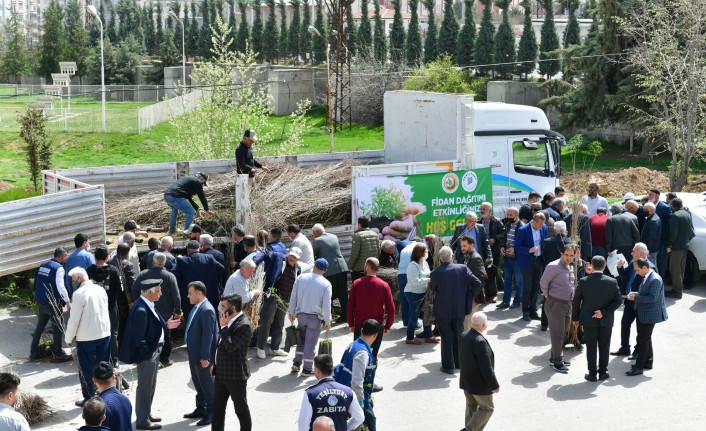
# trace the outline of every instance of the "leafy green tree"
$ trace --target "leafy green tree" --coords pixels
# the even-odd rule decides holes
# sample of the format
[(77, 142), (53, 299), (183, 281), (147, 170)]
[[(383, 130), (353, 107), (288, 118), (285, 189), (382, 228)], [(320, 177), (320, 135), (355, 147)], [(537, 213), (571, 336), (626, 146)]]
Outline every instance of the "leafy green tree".
[(199, 35), (200, 33), (198, 23), (196, 18), (197, 12), (196, 2), (192, 2), (190, 6), (191, 16), (191, 23), (189, 27), (189, 30), (187, 46), (189, 47), (188, 52), (194, 57), (198, 51), (199, 41)]
[(276, 17), (275, 0), (265, 0), (268, 7), (268, 17), (265, 26), (263, 36), (264, 41), (263, 46), (263, 59), (269, 63), (273, 63), (278, 54), (278, 33)]
[(252, 6), (254, 9), (254, 19), (251, 32), (252, 49), (255, 54), (257, 61), (261, 63), (264, 59), (263, 46), (263, 24), (261, 14), (261, 0), (253, 0)]
[(238, 30), (237, 36), (235, 40), (235, 50), (238, 52), (245, 52), (246, 48), (250, 43), (250, 30), (246, 16), (247, 10), (247, 3), (242, 0), (238, 0), (238, 7), (240, 12), (241, 18), (240, 24)]
[[(307, 58), (311, 55), (312, 44), (311, 39), (311, 35), (308, 30), (308, 28), (311, 24), (311, 13), (309, 0), (302, 0), (303, 11), (299, 34), (299, 51), (304, 62), (307, 62)], [(313, 61), (310, 57), (308, 61)]]
[(494, 69), (497, 74), (503, 78), (511, 78), (512, 73), (515, 69), (515, 35), (509, 20), (509, 12), (510, 0), (496, 0), (495, 3), (502, 11), (502, 22), (498, 28), (495, 38), (495, 50), (493, 59), (495, 64)]
[[(236, 13), (236, 1), (234, 0), (228, 0), (229, 11), (229, 15), (228, 24), (234, 33), (238, 27), (237, 28)], [(245, 20), (245, 15), (242, 15), (242, 19)], [(235, 49), (235, 46), (232, 47)]]
[(353, 18), (352, 7), (352, 2), (348, 6), (346, 11), (348, 23), (348, 27), (346, 32), (347, 44), (348, 49), (351, 56), (355, 56), (357, 51), (357, 40), (356, 42), (357, 34), (357, 29), (355, 21)]
[(323, 37), (317, 35), (313, 35), (313, 42), (314, 62), (318, 64), (326, 61), (326, 46), (327, 42), (324, 38), (327, 33), (324, 26), (323, 5), (323, 0), (316, 0), (316, 14), (314, 26)]
[(174, 33), (171, 28), (167, 28), (162, 44), (160, 48), (160, 57), (162, 64), (162, 68), (176, 65), (180, 63), (179, 61), (180, 51), (178, 51), (176, 46), (174, 43)]
[(404, 90), (427, 91), (449, 93), (470, 93), (472, 89), (469, 75), (467, 71), (458, 69), (449, 55), (444, 55), (437, 60), (430, 62), (419, 69), (403, 83)]
[(211, 55), (211, 14), (210, 16), (211, 10), (210, 0), (204, 0), (201, 4), (200, 9), (203, 19), (199, 32), (198, 51), (200, 57), (208, 59)]
[(19, 14), (13, 6), (10, 10), (10, 19), (5, 22), (4, 28), (6, 39), (6, 44), (5, 49), (0, 58), (0, 75), (14, 78), (17, 83), (21, 75), (29, 71), (29, 55), (27, 47), (26, 37), (23, 23)]
[(404, 60), (404, 53), (405, 33), (401, 13), (401, 0), (391, 0), (394, 7), (393, 21), (390, 36), (390, 55), (392, 63), (396, 65), (401, 65)]
[(560, 62), (556, 58), (557, 56), (556, 51), (560, 48), (559, 39), (556, 30), (554, 20), (553, 4), (552, 0), (544, 0), (545, 16), (543, 24), (541, 28), (540, 37), (540, 53), (539, 74), (549, 79), (558, 73), (560, 69)]
[(384, 63), (387, 59), (386, 35), (383, 21), (382, 21), (379, 1), (374, 0), (375, 10), (375, 14), (374, 19), (375, 23), (374, 27), (373, 46), (374, 57), (376, 61)]
[(518, 65), (516, 68), (516, 73), (527, 76), (535, 70), (538, 50), (534, 29), (532, 24), (531, 9), (531, 0), (523, 0), (524, 18), (523, 32), (519, 42), (517, 57)]
[(51, 73), (57, 73), (59, 70), (59, 62), (66, 45), (66, 30), (63, 23), (63, 10), (57, 1), (52, 1), (44, 12), (43, 17), (42, 34), (40, 37), (41, 46), (39, 52), (39, 59), (38, 74), (50, 80)]
[(288, 34), (288, 51), (293, 57), (295, 63), (298, 63), (300, 52), (299, 42), (301, 29), (300, 11), (301, 5), (300, 0), (291, 0), (291, 3), (293, 10), (292, 18)]
[(119, 43), (115, 53), (115, 60), (110, 76), (110, 84), (127, 85), (135, 84), (136, 68), (142, 61), (143, 47), (133, 35), (128, 35), (128, 37)]
[(282, 59), (285, 62), (289, 54), (287, 18), (287, 14), (286, 10), (287, 4), (284, 0), (279, 0), (278, 5), (280, 13), (280, 27), (279, 42), (278, 53), (277, 57)]
[(90, 53), (90, 47), (88, 35), (84, 28), (84, 16), (81, 3), (77, 0), (68, 0), (65, 10), (65, 27), (67, 38), (67, 43), (61, 57), (67, 61), (75, 61), (77, 65), (77, 76), (84, 76), (87, 72), (87, 63)]
[(369, 0), (360, 0), (361, 16), (360, 24), (358, 28), (358, 34), (356, 39), (357, 45), (357, 52), (362, 59), (365, 59), (369, 57), (372, 49), (372, 32), (368, 12), (368, 4)]
[(476, 27), (473, 15), (473, 10), (474, 0), (464, 0), (465, 7), (464, 16), (464, 24), (459, 33), (457, 47), (457, 53), (456, 60), (459, 66), (469, 66), (473, 64), (474, 56), (474, 49), (476, 34)]
[[(24, 149), (25, 155), (33, 185), (35, 191), (39, 191), (42, 181), (42, 170), (50, 169), (52, 165), (53, 142), (49, 133), (46, 128), (47, 119), (41, 109), (34, 109), (30, 107), (24, 113), (19, 116), (20, 128), (20, 136), (25, 142)], [(10, 14), (10, 21), (20, 21), (19, 14), (12, 8)], [(18, 15), (13, 18), (13, 14)]]
[[(494, 41), (495, 28), (492, 17), (492, 0), (479, 0), (484, 7), (483, 9), (479, 33), (474, 48), (474, 63), (477, 65), (487, 65), (493, 63)], [(481, 73), (488, 73), (491, 69), (491, 67), (479, 67), (478, 70)]]
[(411, 13), (407, 34), (405, 51), (406, 61), (409, 66), (416, 67), (420, 65), (422, 53), (422, 39), (419, 26), (418, 11), (419, 0), (410, 0), (409, 5)]
[(434, 61), (438, 58), (437, 31), (435, 20), (435, 13), (434, 8), (435, 4), (435, 0), (422, 0), (425, 7), (429, 13), (428, 26), (427, 33), (424, 45), (424, 63), (428, 64)]
[(444, 17), (440, 28), (438, 41), (439, 45), (439, 55), (447, 55), (451, 57), (453, 63), (457, 62), (456, 61), (458, 36), (459, 30), (459, 26), (456, 20), (453, 5), (453, 0), (444, 0)]

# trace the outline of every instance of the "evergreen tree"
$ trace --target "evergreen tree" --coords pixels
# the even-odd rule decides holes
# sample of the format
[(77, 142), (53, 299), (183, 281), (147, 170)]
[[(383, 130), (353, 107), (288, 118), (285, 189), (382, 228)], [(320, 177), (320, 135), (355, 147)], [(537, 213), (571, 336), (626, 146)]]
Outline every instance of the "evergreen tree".
[(66, 5), (64, 19), (67, 41), (62, 54), (62, 59), (69, 61), (75, 61), (77, 65), (77, 76), (84, 76), (87, 72), (87, 61), (90, 54), (89, 47), (89, 39), (84, 27), (84, 17), (81, 3), (77, 0), (69, 0)]
[(235, 50), (242, 53), (246, 51), (246, 46), (250, 45), (249, 37), (250, 31), (248, 24), (248, 20), (246, 19), (247, 5), (244, 0), (238, 0), (238, 7), (240, 11), (241, 19), (237, 35), (235, 42)]
[[(492, 17), (492, 0), (479, 0), (484, 7), (482, 14), (481, 22), (478, 37), (474, 46), (474, 63), (477, 65), (485, 65), (493, 63), (494, 42), (495, 28)], [(479, 67), (478, 71), (482, 73), (488, 73), (491, 68), (489, 67)]]
[[(237, 30), (236, 13), (236, 4), (235, 0), (228, 0), (229, 10), (229, 16), (228, 23), (231, 30), (231, 35), (235, 35)], [(233, 45), (231, 45), (231, 49), (234, 49), (236, 47)], [(242, 19), (245, 20), (245, 16), (243, 14)]]
[(457, 47), (457, 55), (456, 60), (458, 65), (463, 66), (469, 66), (473, 64), (474, 56), (474, 49), (476, 33), (476, 28), (473, 13), (474, 0), (464, 0), (465, 7), (464, 16), (464, 24), (459, 33)]
[(252, 50), (256, 53), (256, 57), (259, 63), (264, 60), (263, 45), (263, 26), (261, 14), (261, 0), (253, 0), (252, 5), (254, 9), (254, 19), (251, 32)]
[(496, 65), (494, 68), (495, 72), (502, 78), (512, 77), (512, 73), (515, 68), (515, 35), (509, 20), (509, 10), (510, 0), (495, 0), (495, 4), (502, 10), (502, 22), (498, 28), (495, 38), (495, 48), (493, 60)]
[(38, 74), (50, 80), (51, 73), (58, 73), (61, 56), (65, 49), (66, 41), (66, 31), (63, 22), (63, 9), (57, 2), (53, 0), (46, 9), (43, 14), (42, 34), (40, 38), (41, 45), (39, 55)]
[(393, 21), (390, 36), (390, 54), (392, 63), (396, 65), (401, 65), (404, 60), (404, 53), (405, 33), (401, 13), (401, 0), (391, 0), (394, 7)]
[[(302, 0), (303, 10), (303, 15), (300, 28), (299, 37), (299, 50), (300, 54), (305, 61), (307, 59), (307, 55), (311, 56), (311, 36), (309, 32), (308, 28), (311, 24), (311, 16), (309, 0)], [(312, 60), (309, 56), (309, 61), (313, 61)]]
[(278, 63), (279, 61), (280, 57), (282, 61), (286, 61), (289, 53), (289, 45), (287, 21), (287, 14), (286, 10), (287, 4), (284, 0), (279, 0), (278, 6), (280, 13), (280, 32), (279, 36), (278, 59)]
[[(182, 51), (182, 26), (183, 21), (181, 22), (175, 20), (175, 28), (172, 33), (172, 37), (173, 43), (177, 50), (180, 56)], [(177, 17), (179, 17), (181, 10), (181, 4), (175, 2), (171, 4), (172, 10)], [(185, 39), (185, 32), (184, 37)]]
[(156, 39), (155, 26), (153, 12), (153, 4), (151, 3), (145, 7), (145, 13), (146, 18), (144, 22), (145, 44), (146, 52), (151, 55), (153, 55), (157, 52)]
[(189, 10), (189, 5), (185, 3), (183, 10), (183, 16), (181, 17), (184, 27), (184, 36), (185, 52), (187, 59), (191, 50), (191, 46), (189, 38), (191, 34), (191, 24), (188, 16)]
[[(154, 40), (155, 48), (156, 53), (161, 47), (164, 39), (163, 18), (163, 10), (162, 5), (160, 1), (158, 1), (156, 6), (155, 15), (155, 42)], [(121, 21), (121, 30), (123, 26)], [(122, 15), (121, 20), (122, 22)]]
[(263, 59), (269, 63), (273, 63), (278, 54), (278, 33), (276, 15), (275, 0), (265, 0), (268, 7), (268, 17), (266, 21), (263, 36)]
[(457, 50), (457, 46), (459, 27), (455, 15), (453, 7), (453, 0), (444, 0), (444, 17), (440, 28), (438, 41), (439, 45), (439, 56), (446, 55), (452, 58), (452, 62), (456, 63)]
[(438, 57), (437, 32), (435, 21), (435, 13), (434, 8), (435, 4), (435, 0), (423, 0), (423, 4), (429, 13), (428, 26), (426, 38), (424, 44), (424, 63), (428, 64), (429, 63), (435, 61)]
[(180, 53), (174, 43), (174, 32), (169, 28), (166, 29), (162, 45), (160, 47), (160, 57), (162, 64), (162, 68), (167, 67), (173, 66), (180, 63), (179, 60)]
[(567, 0), (567, 5), (569, 13), (568, 22), (567, 26), (564, 32), (564, 48), (567, 48), (572, 45), (581, 45), (580, 34), (580, 29), (578, 20), (576, 12), (578, 8), (579, 4), (579, 0)]
[(419, 26), (418, 11), (419, 0), (410, 0), (409, 5), (411, 13), (407, 34), (405, 50), (405, 55), (407, 64), (412, 67), (420, 66), (422, 50), (422, 39)]
[(203, 0), (200, 6), (200, 11), (203, 18), (199, 33), (198, 51), (200, 56), (206, 59), (210, 58), (211, 54), (210, 50), (211, 46), (211, 14), (211, 0)]
[(361, 10), (361, 18), (358, 30), (358, 34), (356, 39), (357, 43), (357, 51), (362, 59), (366, 59), (370, 56), (372, 48), (372, 31), (368, 14), (368, 0), (360, 0)]
[(535, 34), (532, 23), (531, 10), (531, 0), (523, 0), (524, 16), (524, 21), (523, 32), (519, 42), (517, 57), (519, 64), (516, 68), (516, 73), (527, 76), (535, 70), (538, 52), (538, 48)]
[(117, 44), (118, 37), (116, 20), (117, 14), (117, 9), (115, 5), (111, 3), (110, 12), (110, 18), (107, 24), (105, 32), (108, 39), (113, 42)]
[(549, 79), (558, 73), (560, 69), (560, 64), (559, 60), (550, 60), (556, 58), (557, 54), (547, 54), (556, 51), (560, 48), (559, 40), (554, 23), (553, 6), (552, 0), (544, 0), (545, 14), (545, 18), (541, 28), (540, 39), (540, 53), (539, 74)]
[(318, 64), (327, 61), (326, 56), (326, 46), (327, 42), (325, 39), (326, 31), (324, 26), (323, 5), (323, 0), (316, 0), (316, 14), (314, 26), (322, 37), (318, 35), (313, 35), (313, 44), (314, 62)]
[(132, 34), (134, 35), (138, 42), (143, 48), (142, 53), (144, 54), (145, 41), (144, 24), (145, 16), (144, 18), (142, 8), (138, 5), (136, 0), (131, 0), (131, 8), (133, 19), (133, 30)]
[(14, 7), (10, 7), (10, 19), (5, 22), (4, 29), (6, 45), (4, 51), (0, 57), (0, 75), (14, 78), (17, 83), (22, 74), (29, 72), (29, 55), (27, 47), (25, 30), (24, 29), (24, 24), (19, 14)]
[(197, 19), (196, 20), (197, 12), (197, 7), (195, 1), (190, 4), (191, 18), (191, 23), (189, 27), (188, 43), (187, 44), (189, 47), (189, 52), (192, 56), (196, 56), (198, 52), (199, 46), (199, 39), (200, 31)]
[(373, 44), (373, 51), (374, 57), (378, 62), (385, 63), (387, 59), (386, 35), (383, 21), (382, 21), (379, 1), (374, 0), (375, 10), (375, 15), (374, 19), (375, 23), (374, 27)]
[(294, 62), (298, 64), (299, 53), (300, 55), (299, 42), (301, 27), (300, 14), (300, 9), (301, 5), (300, 0), (291, 0), (291, 4), (293, 12), (288, 34), (288, 51), (293, 57)]
[(351, 56), (355, 56), (357, 51), (357, 40), (356, 42), (357, 34), (357, 29), (356, 24), (353, 18), (352, 9), (352, 1), (348, 6), (346, 11), (348, 23), (348, 26), (346, 34), (346, 45)]

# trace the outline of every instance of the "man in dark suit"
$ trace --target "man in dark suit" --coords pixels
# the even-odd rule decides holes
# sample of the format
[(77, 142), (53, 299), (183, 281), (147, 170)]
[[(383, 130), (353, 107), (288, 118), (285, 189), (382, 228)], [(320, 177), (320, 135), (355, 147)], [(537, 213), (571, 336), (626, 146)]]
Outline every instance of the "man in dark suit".
[(136, 419), (136, 428), (140, 430), (153, 430), (162, 428), (158, 423), (161, 419), (151, 415), (151, 407), (154, 396), (160, 351), (164, 343), (166, 329), (174, 329), (180, 325), (180, 319), (170, 319), (165, 322), (155, 309), (155, 303), (161, 298), (161, 279), (146, 279), (141, 282), (141, 296), (132, 305), (128, 317), (125, 334), (120, 350), (119, 360), (127, 364), (137, 364), (137, 382), (135, 407)]
[(625, 256), (629, 254), (634, 246), (640, 239), (639, 231), (635, 222), (630, 218), (628, 214), (623, 212), (623, 206), (618, 203), (614, 203), (610, 209), (612, 216), (606, 221), (605, 236), (605, 242), (608, 256), (612, 256), (614, 250)]
[(322, 258), (326, 259), (329, 264), (329, 268), (324, 277), (332, 284), (332, 301), (338, 297), (340, 305), (340, 313), (339, 322), (347, 322), (348, 285), (347, 281), (348, 267), (340, 249), (340, 244), (337, 236), (331, 233), (327, 233), (321, 224), (315, 224), (312, 229), (314, 239), (312, 242), (312, 246), (315, 259)]
[(669, 223), (672, 213), (671, 206), (660, 200), (661, 193), (659, 189), (654, 188), (649, 190), (648, 201), (653, 203), (655, 206), (655, 212), (661, 221), (662, 233), (659, 250), (656, 258), (657, 262), (658, 272), (661, 278), (663, 278), (666, 272), (667, 264), (667, 256), (666, 252), (667, 236), (669, 229)]
[(522, 271), (523, 283), (522, 308), (523, 314), (523, 320), (527, 321), (534, 320), (542, 320), (537, 312), (537, 299), (539, 295), (540, 287), (540, 280), (543, 270), (541, 256), (544, 244), (547, 234), (547, 228), (545, 225), (546, 216), (541, 212), (537, 212), (533, 217), (531, 222), (519, 228), (515, 238), (515, 248), (517, 267)]
[(471, 313), (467, 314), (464, 319), (464, 332), (469, 330), (471, 326), (471, 315), (477, 311), (480, 305), (485, 302), (485, 296), (482, 289), (488, 278), (482, 257), (475, 249), (475, 244), (473, 238), (466, 236), (462, 236), (460, 240), (461, 244), (461, 248), (464, 258), (464, 264), (470, 269), (472, 274), (481, 281), (481, 292), (473, 298), (472, 310)]
[(195, 281), (199, 281), (203, 282), (207, 289), (207, 298), (215, 310), (217, 308), (222, 289), (222, 278), (225, 267), (212, 256), (207, 254), (199, 253), (200, 243), (195, 240), (190, 240), (187, 245), (187, 256), (179, 256), (177, 263), (173, 271), (178, 281), (182, 302), (182, 309), (184, 313), (188, 315), (191, 310), (191, 305), (188, 300), (187, 293), (189, 283)]
[[(585, 376), (586, 380), (593, 382), (597, 381), (596, 373), (599, 379), (604, 380), (609, 378), (607, 371), (611, 333), (614, 321), (614, 313), (621, 303), (621, 297), (617, 282), (614, 278), (608, 276), (603, 273), (606, 265), (605, 259), (601, 256), (594, 256), (591, 261), (593, 272), (579, 281), (573, 299), (572, 310), (573, 322), (575, 326), (582, 325), (584, 329), (584, 338), (587, 350), (588, 372)], [(599, 354), (598, 368), (596, 367), (597, 349)]]
[(215, 310), (206, 298), (206, 287), (202, 282), (196, 281), (190, 283), (188, 287), (188, 298), (193, 307), (187, 319), (184, 339), (186, 344), (192, 381), (196, 390), (196, 409), (192, 412), (184, 415), (184, 418), (191, 419), (200, 418), (196, 426), (210, 425), (212, 421), (213, 399), (213, 377), (210, 371), (210, 366), (214, 363), (218, 329)]
[(655, 212), (655, 205), (649, 202), (644, 205), (647, 216), (641, 235), (641, 242), (645, 244), (649, 251), (649, 255), (648, 259), (655, 265), (657, 265), (657, 258), (660, 251), (660, 247), (662, 235), (662, 225), (661, 220)]
[(221, 298), (221, 306), (224, 311), (219, 317), (220, 339), (216, 353), (216, 360), (212, 367), (212, 373), (215, 377), (214, 385), (212, 431), (224, 431), (225, 411), (229, 397), (233, 399), (235, 411), (240, 423), (240, 431), (252, 431), (252, 422), (249, 407), (247, 403), (247, 381), (250, 375), (247, 359), (247, 354), (253, 332), (250, 321), (242, 312), (242, 299), (238, 293)]
[(461, 368), (458, 354), (460, 337), (463, 329), (464, 317), (471, 312), (472, 302), (474, 296), (481, 292), (481, 283), (465, 265), (452, 263), (453, 257), (453, 252), (449, 247), (443, 246), (438, 253), (441, 264), (431, 272), (430, 278), (429, 289), (435, 293), (433, 307), (433, 313), (438, 325), (441, 337), (441, 371), (448, 374), (453, 374), (455, 369)]
[(494, 353), (488, 342), (482, 334), (487, 330), (487, 316), (482, 312), (475, 312), (471, 320), (471, 329), (462, 335), (459, 354), (461, 363), (460, 380), (460, 388), (464, 390), (466, 400), (465, 431), (483, 430), (487, 424), (494, 411), (493, 394), (499, 393), (499, 385), (494, 370)]
[(492, 253), (486, 232), (484, 226), (477, 226), (478, 217), (475, 212), (470, 211), (466, 215), (465, 224), (456, 226), (454, 232), (450, 245), (456, 257), (456, 263), (464, 263), (464, 258), (460, 248), (460, 240), (461, 236), (466, 235), (474, 239), (476, 245), (476, 249), (481, 255), (486, 262), (489, 258), (491, 260), (490, 264), (492, 264)]

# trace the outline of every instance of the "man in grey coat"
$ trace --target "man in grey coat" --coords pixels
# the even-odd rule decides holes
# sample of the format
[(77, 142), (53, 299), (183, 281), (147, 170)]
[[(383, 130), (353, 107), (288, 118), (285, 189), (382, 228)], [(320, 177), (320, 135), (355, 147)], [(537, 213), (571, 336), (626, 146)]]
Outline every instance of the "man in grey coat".
[(635, 219), (635, 223), (628, 215), (623, 213), (623, 206), (618, 203), (614, 203), (610, 208), (612, 215), (606, 222), (605, 241), (608, 256), (612, 256), (614, 249), (625, 256), (630, 254), (635, 244), (641, 240)]
[(312, 245), (315, 259), (321, 258), (326, 259), (329, 265), (325, 278), (332, 284), (332, 293), (331, 300), (338, 298), (341, 308), (341, 314), (338, 320), (340, 322), (347, 322), (348, 285), (347, 280), (348, 267), (342, 255), (338, 238), (336, 235), (326, 232), (324, 228), (321, 224), (315, 224), (312, 229), (314, 238)]

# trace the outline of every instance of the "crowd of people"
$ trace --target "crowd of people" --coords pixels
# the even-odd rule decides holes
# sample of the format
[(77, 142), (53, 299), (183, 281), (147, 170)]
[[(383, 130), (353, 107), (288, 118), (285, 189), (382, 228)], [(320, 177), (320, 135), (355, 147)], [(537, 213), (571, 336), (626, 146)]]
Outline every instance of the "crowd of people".
[[(579, 202), (569, 206), (561, 187), (542, 196), (534, 191), (520, 208), (509, 207), (503, 220), (494, 216), (492, 203), (480, 204), (480, 215), (469, 211), (447, 245), (435, 234), (395, 242), (382, 240), (365, 217), (358, 218), (348, 262), (344, 259), (337, 236), (314, 224), (311, 239), (295, 224), (250, 235), (237, 226), (232, 229), (233, 251), (230, 259), (214, 248), (214, 238), (192, 222), (194, 208), (183, 231), (185, 247), (176, 249), (172, 235), (147, 241), (150, 251), (139, 258), (136, 238), (147, 234), (129, 220), (113, 254), (102, 244), (92, 251), (87, 235), (77, 233), (73, 253), (58, 247), (52, 259), (40, 265), (34, 285), (39, 317), (30, 348), (30, 359), (37, 359), (40, 337), (49, 321), (53, 326), (53, 363), (70, 360), (61, 345), (75, 346), (82, 396), (75, 404), (83, 408), (86, 425), (114, 430), (131, 430), (132, 404), (119, 390), (130, 386), (116, 375), (120, 364), (136, 364), (135, 412), (137, 429), (159, 429), (161, 420), (151, 412), (159, 368), (173, 365), (170, 355), (180, 335), (186, 347), (191, 378), (196, 393), (194, 410), (183, 417), (223, 431), (227, 402), (231, 398), (242, 430), (253, 429), (247, 400), (248, 352), (252, 346), (259, 361), (271, 356), (289, 357), (290, 345), (297, 344), (290, 371), (319, 380), (305, 391), (298, 421), (299, 430), (351, 430), (363, 424), (371, 431), (377, 428), (372, 394), (384, 389), (375, 383), (382, 338), (390, 331), (399, 310), (410, 350), (423, 343), (440, 344), (440, 371), (451, 375), (460, 370), (460, 386), (466, 396), (466, 430), (482, 430), (493, 413), (493, 394), (499, 392), (492, 349), (483, 335), (489, 319), (479, 307), (495, 303), (496, 313), (515, 313), (525, 321), (540, 320), (540, 330), (549, 330), (551, 345), (549, 364), (557, 373), (568, 373), (570, 363), (562, 357), (563, 347), (577, 337), (587, 346), (588, 370), (586, 381), (609, 379), (607, 367), (614, 312), (623, 304), (621, 347), (611, 354), (628, 356), (636, 362), (625, 374), (634, 377), (653, 367), (651, 335), (655, 325), (668, 319), (664, 297), (682, 298), (686, 253), (694, 234), (690, 212), (674, 194), (667, 194), (667, 203), (660, 201), (660, 190), (650, 189), (646, 202), (637, 202), (632, 194), (610, 207), (594, 182)], [(330, 354), (315, 354), (321, 333), (338, 324), (346, 324), (353, 338), (336, 367)], [(186, 190), (182, 197), (165, 193), (165, 200), (174, 209), (169, 234), (175, 230), (177, 211), (196, 193), (207, 208), (202, 189), (209, 177), (202, 173), (167, 190)], [(5, 421), (20, 379), (0, 374), (0, 420)], [(663, 277), (668, 267), (674, 289), (665, 295)], [(631, 352), (631, 326), (636, 321), (637, 340)], [(291, 243), (288, 249), (281, 238), (286, 232)], [(64, 325), (62, 310), (70, 312)], [(25, 424), (12, 429), (29, 429)]]

